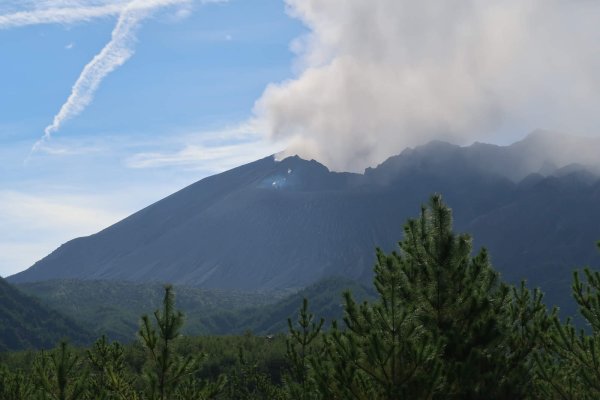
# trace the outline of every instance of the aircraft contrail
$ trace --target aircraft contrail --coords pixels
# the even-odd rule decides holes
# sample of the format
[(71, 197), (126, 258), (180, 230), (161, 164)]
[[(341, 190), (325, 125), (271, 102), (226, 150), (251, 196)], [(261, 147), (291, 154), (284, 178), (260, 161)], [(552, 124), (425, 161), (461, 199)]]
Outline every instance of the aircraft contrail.
[(191, 0), (134, 0), (121, 9), (118, 21), (112, 33), (110, 42), (85, 66), (73, 87), (70, 96), (55, 116), (52, 123), (45, 128), (43, 137), (35, 143), (32, 149), (32, 154), (58, 130), (65, 121), (78, 115), (92, 102), (94, 95), (104, 78), (123, 64), (133, 55), (137, 29), (142, 21), (159, 8), (175, 5), (189, 3)]

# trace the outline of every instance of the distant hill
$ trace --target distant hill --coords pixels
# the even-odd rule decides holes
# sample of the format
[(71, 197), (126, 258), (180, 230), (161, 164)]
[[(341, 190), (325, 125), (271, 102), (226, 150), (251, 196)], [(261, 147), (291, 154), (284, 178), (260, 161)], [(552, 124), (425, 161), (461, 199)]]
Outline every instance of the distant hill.
[(314, 316), (316, 323), (321, 317), (327, 322), (324, 326), (327, 330), (333, 320), (341, 321), (343, 316), (343, 292), (350, 291), (357, 302), (372, 300), (377, 297), (373, 288), (344, 278), (332, 277), (318, 282), (273, 304), (255, 308), (251, 310), (246, 310), (243, 314), (244, 318), (239, 319), (231, 333), (241, 333), (246, 330), (259, 334), (279, 333), (288, 331), (287, 319), (291, 318), (294, 323), (297, 319), (304, 297), (309, 300), (309, 310)]
[(67, 318), (55, 311), (48, 308), (35, 299), (23, 293), (9, 284), (5, 280), (0, 278), (0, 351), (49, 348), (53, 348), (61, 339), (67, 339), (73, 343), (80, 344), (89, 343), (92, 339), (91, 333), (83, 328), (71, 319)]
[[(157, 283), (138, 283), (107, 281), (52, 280), (42, 282), (17, 284), (20, 290), (32, 296), (39, 298), (43, 303), (84, 324), (98, 337), (104, 334), (115, 340), (128, 341), (134, 338), (140, 327), (140, 322), (142, 314), (151, 314), (161, 307), (164, 294), (164, 285)], [(192, 335), (204, 334), (219, 330), (219, 326), (211, 326), (213, 315), (234, 313), (238, 310), (261, 306), (274, 303), (286, 297), (286, 292), (257, 292), (251, 293), (205, 289), (195, 287), (175, 286), (177, 308), (182, 310), (186, 315), (185, 333)], [(225, 329), (234, 329), (228, 324)]]
[[(332, 278), (316, 283), (298, 292), (286, 294), (282, 292), (248, 293), (210, 290), (191, 287), (175, 286), (176, 307), (184, 312), (186, 319), (183, 331), (188, 335), (213, 334), (239, 334), (249, 331), (260, 334), (283, 332), (287, 331), (287, 318), (295, 319), (304, 297), (310, 299), (310, 308), (317, 318), (323, 317), (329, 322), (334, 319), (341, 319), (343, 313), (342, 304), (342, 291), (351, 290), (358, 302), (373, 297), (372, 291), (360, 284), (343, 278)], [(160, 307), (164, 292), (163, 285), (151, 283), (140, 284), (106, 281), (80, 281), (70, 280), (18, 284), (21, 290), (40, 299), (45, 304), (83, 323), (92, 330), (97, 337), (105, 333), (109, 338), (127, 342), (134, 339), (139, 329), (140, 315), (149, 314)]]
[(166, 282), (188, 286), (239, 291), (299, 289), (334, 275), (370, 284), (375, 246), (391, 251), (401, 239), (405, 220), (418, 214), (420, 207), (435, 192), (441, 193), (454, 212), (456, 230), (473, 234), (477, 246), (489, 247), (495, 267), (512, 283), (526, 278), (531, 285), (540, 285), (547, 293), (548, 302), (568, 308), (569, 286), (572, 268), (586, 264), (600, 265), (600, 258), (593, 244), (600, 238), (600, 184), (595, 155), (600, 153), (600, 141), (538, 132), (508, 147), (476, 143), (465, 148), (438, 141), (406, 151), (361, 174), (332, 172), (317, 162), (291, 157), (279, 162), (269, 157), (202, 180), (140, 211), (95, 235), (70, 241), (25, 271), (10, 277), (9, 281), (18, 283), (60, 279)]

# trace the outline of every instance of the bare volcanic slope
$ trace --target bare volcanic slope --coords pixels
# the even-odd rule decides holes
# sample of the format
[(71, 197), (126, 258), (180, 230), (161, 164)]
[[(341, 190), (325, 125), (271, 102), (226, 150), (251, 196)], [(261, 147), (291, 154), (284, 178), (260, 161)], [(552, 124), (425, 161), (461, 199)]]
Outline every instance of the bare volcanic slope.
[[(352, 276), (359, 276), (365, 264), (369, 263), (362, 248), (354, 244), (367, 242), (370, 254), (375, 244), (370, 231), (355, 229), (355, 223), (367, 227), (371, 217), (361, 209), (367, 200), (377, 198), (365, 190), (348, 191), (352, 175), (331, 173), (320, 164), (293, 157), (278, 163), (269, 157), (203, 180), (164, 199), (97, 234), (68, 242), (26, 271), (9, 278), (14, 282), (36, 281), (61, 278), (80, 279), (110, 279), (140, 282), (161, 281), (214, 288), (263, 289), (304, 286), (342, 267)], [(337, 252), (342, 248), (349, 251), (342, 255)], [(349, 249), (343, 243), (351, 244)]]
[(68, 242), (27, 270), (8, 279), (13, 282), (30, 282), (54, 279), (117, 280), (140, 282), (156, 281), (221, 289), (254, 290), (301, 288), (329, 276), (342, 276), (363, 282), (370, 280), (375, 246), (393, 250), (401, 237), (404, 220), (418, 213), (420, 205), (434, 192), (442, 193), (446, 202), (453, 208), (457, 230), (472, 233), (478, 246), (484, 244), (490, 249), (495, 267), (513, 282), (525, 278), (536, 285), (567, 294), (571, 268), (588, 263), (600, 265), (593, 242), (600, 238), (600, 184), (594, 165), (569, 164), (566, 156), (556, 154), (557, 146), (567, 149), (592, 148), (599, 142), (538, 132), (511, 146), (497, 146), (477, 143), (464, 148), (439, 141), (405, 151), (363, 174), (335, 173), (316, 162), (293, 157), (278, 162), (269, 157), (202, 180), (150, 206), (97, 234)]

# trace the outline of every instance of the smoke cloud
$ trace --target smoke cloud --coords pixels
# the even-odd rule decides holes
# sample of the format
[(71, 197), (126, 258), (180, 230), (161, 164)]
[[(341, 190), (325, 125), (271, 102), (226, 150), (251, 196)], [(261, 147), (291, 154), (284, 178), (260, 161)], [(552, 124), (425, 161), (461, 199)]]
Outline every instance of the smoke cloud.
[(292, 48), (297, 54), (297, 78), (268, 86), (255, 106), (255, 116), (268, 126), (268, 135), (275, 140), (286, 140), (290, 144), (284, 155), (297, 154), (305, 158), (314, 158), (337, 170), (358, 170), (377, 163), (407, 147), (439, 138), (464, 145), (475, 140), (502, 141), (502, 135), (519, 130), (520, 136), (538, 127), (587, 135), (597, 134), (600, 124), (600, 2), (587, 0), (450, 0), (441, 2), (437, 0), (286, 0), (289, 14), (303, 22), (310, 32), (292, 44)]

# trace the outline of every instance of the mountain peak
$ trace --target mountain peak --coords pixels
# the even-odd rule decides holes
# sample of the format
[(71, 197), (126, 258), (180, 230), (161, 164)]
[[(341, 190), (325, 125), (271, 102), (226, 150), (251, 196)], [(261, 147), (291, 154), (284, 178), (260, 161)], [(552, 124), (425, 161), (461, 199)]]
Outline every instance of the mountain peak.
[[(548, 175), (566, 166), (548, 161), (548, 151), (536, 153), (522, 144), (503, 146), (479, 144), (463, 147), (435, 140), (391, 157), (376, 168), (366, 170), (364, 175), (333, 172), (317, 161), (291, 156), (278, 161), (272, 156), (202, 180), (156, 203), (97, 234), (69, 242), (28, 270), (9, 278), (13, 282), (37, 281), (51, 279), (106, 279), (142, 282), (161, 281), (212, 288), (247, 290), (298, 288), (334, 273), (356, 279), (369, 276), (376, 245), (388, 250), (402, 234), (401, 224), (433, 193), (442, 193), (457, 207), (456, 218), (464, 224), (479, 213), (491, 211), (497, 206), (510, 204), (518, 187), (515, 183), (546, 167)], [(541, 175), (530, 179), (517, 194), (536, 189), (533, 182), (548, 180)], [(573, 164), (557, 173), (565, 175), (565, 180), (583, 166)], [(586, 181), (588, 176), (577, 174), (579, 180)], [(583, 185), (576, 190), (587, 190), (587, 185)]]
[(600, 173), (600, 161), (597, 156), (600, 152), (600, 140), (569, 135), (547, 130), (538, 129), (532, 132), (523, 139), (507, 146), (476, 142), (468, 146), (460, 146), (437, 140), (412, 148), (408, 148), (398, 155), (390, 157), (375, 168), (367, 168), (364, 175), (377, 176), (385, 181), (396, 175), (420, 169), (435, 168), (449, 168), (453, 171), (468, 170), (505, 177), (517, 183), (531, 173), (539, 173), (545, 176), (552, 175), (564, 167), (571, 165), (571, 169), (587, 170), (595, 174)]

